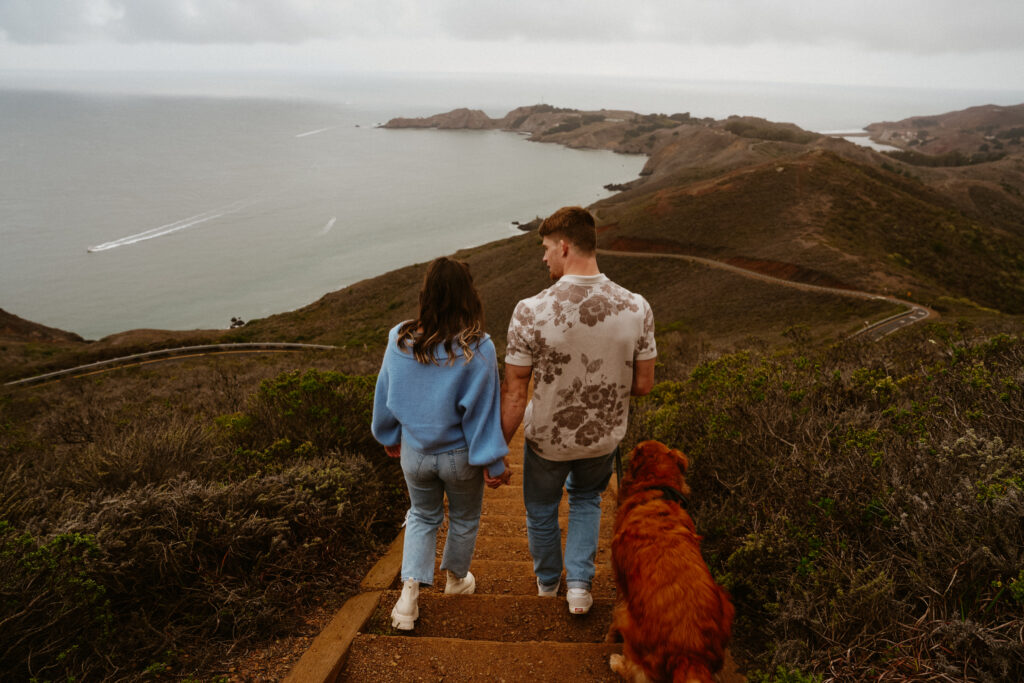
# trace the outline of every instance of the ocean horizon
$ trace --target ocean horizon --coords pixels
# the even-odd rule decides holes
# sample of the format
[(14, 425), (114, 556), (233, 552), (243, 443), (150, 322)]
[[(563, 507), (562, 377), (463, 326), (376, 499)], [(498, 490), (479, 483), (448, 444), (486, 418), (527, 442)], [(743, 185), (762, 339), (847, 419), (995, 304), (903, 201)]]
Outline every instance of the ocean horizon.
[(298, 308), (352, 283), (453, 251), (521, 233), (513, 226), (568, 204), (589, 204), (609, 194), (603, 186), (635, 179), (646, 158), (528, 143), (519, 135), (497, 131), (388, 130), (376, 127), (393, 117), (424, 116), (460, 107), (480, 109), (497, 118), (517, 106), (542, 103), (581, 109), (623, 109), (725, 118), (732, 114), (759, 116), (819, 131), (856, 131), (873, 122), (940, 113), (982, 104), (1016, 104), (1024, 95), (1010, 91), (956, 91), (757, 84), (722, 84), (523, 77), (441, 77), (326, 74), (300, 77), (146, 74), (64, 74), (0, 71), (0, 307), (24, 318), (93, 338), (134, 328), (226, 328), (233, 316), (248, 320)]

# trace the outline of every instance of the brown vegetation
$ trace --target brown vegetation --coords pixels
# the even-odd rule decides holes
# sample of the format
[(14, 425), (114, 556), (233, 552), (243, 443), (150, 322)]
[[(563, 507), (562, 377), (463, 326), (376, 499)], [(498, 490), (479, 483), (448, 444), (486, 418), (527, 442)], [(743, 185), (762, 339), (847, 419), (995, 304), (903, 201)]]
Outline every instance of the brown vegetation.
[(1024, 677), (1024, 419), (1024, 339), (1004, 335), (978, 341), (970, 327), (931, 326), (876, 345), (849, 342), (821, 350), (799, 345), (783, 353), (743, 352), (704, 362), (690, 373), (658, 385), (652, 395), (638, 404), (626, 443), (652, 438), (687, 449), (690, 459), (691, 512), (704, 538), (705, 557), (736, 603), (733, 651), (769, 680), (900, 680), (1018, 680)]
[(189, 370), (169, 363), (158, 370), (133, 369), (10, 394), (0, 399), (0, 444), (3, 490), (0, 500), (0, 590), (5, 628), (0, 629), (0, 667), (14, 679), (136, 677), (144, 671), (186, 673), (215, 668), (227, 648), (291, 632), (308, 606), (326, 592), (351, 592), (379, 544), (391, 540), (401, 517), (404, 491), (396, 464), (379, 456), (367, 429), (373, 380), (313, 369), (275, 374), (277, 358), (261, 362), (210, 361)]

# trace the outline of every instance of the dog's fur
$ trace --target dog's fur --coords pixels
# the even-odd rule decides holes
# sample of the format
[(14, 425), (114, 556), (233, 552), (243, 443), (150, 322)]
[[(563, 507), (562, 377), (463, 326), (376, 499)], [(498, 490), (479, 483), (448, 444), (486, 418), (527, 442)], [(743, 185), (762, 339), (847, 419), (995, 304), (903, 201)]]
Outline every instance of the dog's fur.
[(644, 441), (633, 450), (626, 475), (620, 485), (612, 548), (614, 570), (619, 599), (607, 640), (612, 643), (620, 635), (623, 641), (623, 655), (611, 655), (610, 667), (628, 681), (712, 682), (712, 675), (721, 669), (735, 611), (725, 591), (716, 583), (702, 557), (696, 527), (681, 503), (654, 487), (672, 487), (685, 496), (691, 492), (682, 476), (689, 464), (684, 454), (655, 441)]

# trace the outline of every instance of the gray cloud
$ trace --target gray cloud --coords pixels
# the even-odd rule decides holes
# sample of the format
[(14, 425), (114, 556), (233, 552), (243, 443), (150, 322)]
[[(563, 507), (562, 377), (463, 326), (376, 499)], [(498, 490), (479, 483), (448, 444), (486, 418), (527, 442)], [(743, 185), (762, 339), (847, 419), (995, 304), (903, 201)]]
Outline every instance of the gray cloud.
[(74, 43), (91, 41), (191, 43), (296, 43), (317, 39), (406, 39), (425, 38), (518, 43), (628, 43), (661, 42), (673, 44), (738, 46), (762, 44), (813, 45), (841, 44), (894, 52), (925, 54), (1019, 49), (1024, 29), (1024, 4), (1018, 0), (978, 0), (966, 4), (959, 0), (860, 0), (856, 2), (793, 0), (642, 0), (630, 4), (617, 0), (518, 1), (452, 0), (151, 0), (0, 0), (0, 36), (13, 43)]
[(193, 44), (212, 43), (293, 43), (316, 39), (329, 39), (347, 35), (382, 34), (388, 30), (387, 15), (397, 3), (386, 0), (374, 3), (342, 2), (317, 2), (313, 0), (0, 0), (0, 30), (9, 41), (19, 43), (74, 43), (92, 41), (106, 41), (127, 43), (162, 42)]

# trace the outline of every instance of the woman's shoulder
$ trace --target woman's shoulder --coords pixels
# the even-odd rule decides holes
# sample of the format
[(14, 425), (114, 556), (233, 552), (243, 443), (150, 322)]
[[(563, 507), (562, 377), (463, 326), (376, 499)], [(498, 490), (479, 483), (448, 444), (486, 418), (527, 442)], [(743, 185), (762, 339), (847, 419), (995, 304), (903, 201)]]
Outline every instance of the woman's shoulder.
[(474, 348), (488, 358), (496, 358), (496, 352), (494, 344), (489, 334), (483, 333), (481, 337), (474, 342)]
[(394, 341), (399, 335), (403, 327), (415, 321), (411, 320), (406, 320), (398, 323), (391, 328), (388, 333), (389, 341)]

